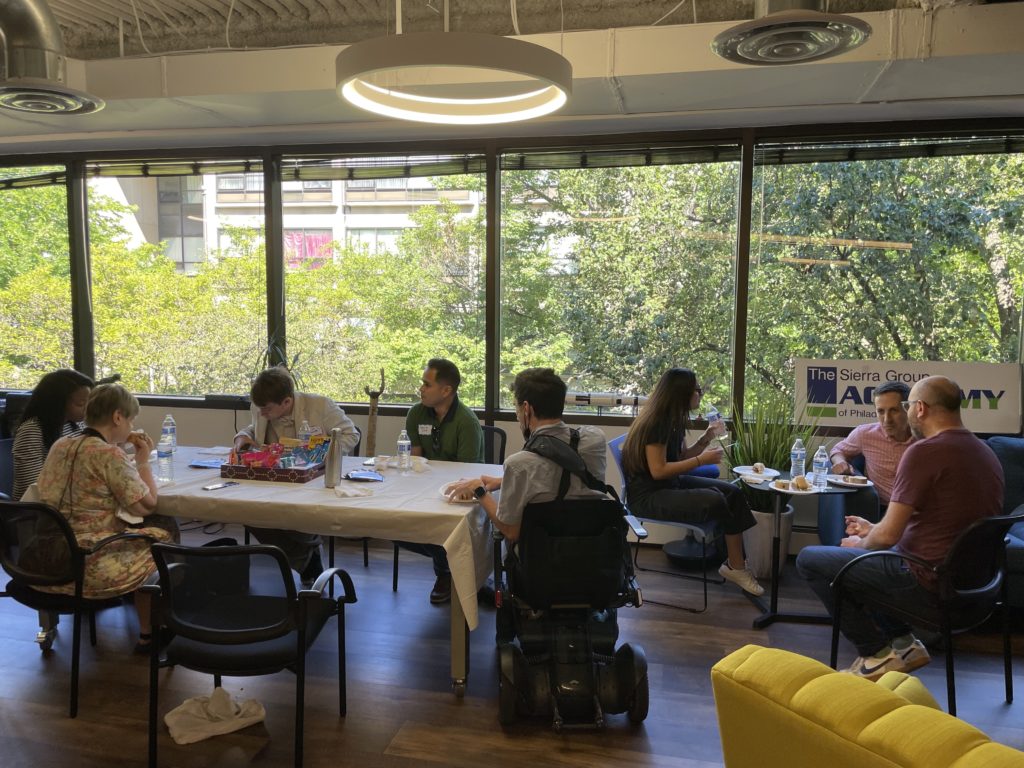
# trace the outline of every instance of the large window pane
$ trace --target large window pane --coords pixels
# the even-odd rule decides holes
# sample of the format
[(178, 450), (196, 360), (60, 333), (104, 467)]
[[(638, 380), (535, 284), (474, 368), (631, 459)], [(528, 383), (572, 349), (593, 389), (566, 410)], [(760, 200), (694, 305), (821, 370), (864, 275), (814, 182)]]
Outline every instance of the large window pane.
[(27, 167), (0, 169), (0, 180), (37, 178), (42, 185), (19, 188), (0, 188), (0, 325), (0, 388), (33, 388), (42, 374), (55, 369), (74, 367), (71, 312), (70, 267), (67, 225), (67, 189), (63, 183), (54, 184), (42, 178), (48, 173), (63, 174), (64, 168)]
[(102, 176), (90, 178), (90, 243), (98, 377), (120, 372), (126, 385), (135, 392), (192, 395), (214, 392), (247, 393), (253, 375), (263, 366), (266, 349), (266, 290), (262, 192), (238, 193), (234, 175), (228, 183), (214, 169), (204, 168), (197, 173), (160, 176), (162, 165), (153, 162), (142, 175), (127, 165), (122, 169), (104, 167)]
[(705, 403), (725, 406), (731, 398), (731, 339), (735, 267), (734, 252), (738, 165), (736, 148), (690, 148), (664, 152), (676, 162), (658, 164), (652, 152), (634, 151), (604, 159), (608, 165), (621, 161), (622, 167), (602, 167), (593, 153), (578, 155), (578, 167), (572, 168), (569, 153), (551, 156), (548, 169), (543, 156), (505, 156), (502, 161), (501, 330), (502, 406), (511, 406), (507, 383), (516, 372), (528, 366), (551, 366), (566, 379), (571, 390), (647, 394), (665, 369), (676, 365), (694, 368), (706, 386)]
[(1003, 141), (962, 146), (955, 142), (904, 142), (833, 146), (765, 146), (756, 156), (747, 370), (748, 401), (778, 390), (793, 391), (792, 357), (1009, 362), (1018, 360), (1024, 232), (1021, 226), (1024, 159), (1020, 154), (989, 154), (1006, 146)]
[[(378, 387), (382, 367), (385, 372), (388, 402), (413, 403), (425, 362), (432, 357), (448, 357), (458, 365), (464, 377), (459, 396), (472, 407), (484, 404), (484, 182), (480, 157), (427, 156), (362, 158), (289, 158), (283, 164), (283, 179), (290, 183), (301, 179), (305, 191), (327, 192), (326, 186), (308, 187), (310, 183), (330, 181), (330, 198), (311, 205), (306, 197), (284, 195), (285, 279), (288, 355), (304, 389), (351, 402), (366, 401), (365, 387)], [(303, 248), (307, 258), (296, 257)]]

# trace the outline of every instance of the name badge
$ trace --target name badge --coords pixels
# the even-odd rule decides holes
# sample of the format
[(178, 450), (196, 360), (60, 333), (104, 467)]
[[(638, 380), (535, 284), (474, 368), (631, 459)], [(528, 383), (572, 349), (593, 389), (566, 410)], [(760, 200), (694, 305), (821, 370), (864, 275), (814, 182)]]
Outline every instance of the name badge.
[(432, 433), (432, 425), (428, 424), (418, 424), (418, 434), (422, 436), (430, 436)]

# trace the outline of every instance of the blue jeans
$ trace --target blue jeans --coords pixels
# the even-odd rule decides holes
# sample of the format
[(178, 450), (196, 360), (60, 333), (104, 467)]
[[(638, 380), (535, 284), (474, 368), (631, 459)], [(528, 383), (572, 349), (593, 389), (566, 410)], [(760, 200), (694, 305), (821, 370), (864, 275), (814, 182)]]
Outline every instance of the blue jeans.
[(825, 545), (838, 546), (845, 535), (845, 516), (860, 516), (872, 522), (880, 521), (880, 501), (874, 487), (868, 487), (850, 494), (826, 494), (818, 497), (818, 534), (820, 542)]
[[(843, 635), (855, 645), (860, 656), (871, 656), (889, 645), (892, 639), (911, 633), (911, 627), (907, 623), (874, 608), (870, 609), (862, 605), (857, 596), (869, 594), (873, 599), (884, 598), (886, 603), (897, 608), (914, 608), (915, 612), (922, 613), (936, 603), (935, 594), (921, 585), (902, 559), (894, 556), (872, 558), (854, 567), (844, 578), (844, 601), (842, 606), (840, 629)], [(847, 562), (866, 553), (864, 549), (827, 546), (811, 546), (803, 549), (797, 557), (796, 566), (800, 575), (805, 578), (831, 615), (834, 615), (834, 596), (830, 585), (836, 574)]]

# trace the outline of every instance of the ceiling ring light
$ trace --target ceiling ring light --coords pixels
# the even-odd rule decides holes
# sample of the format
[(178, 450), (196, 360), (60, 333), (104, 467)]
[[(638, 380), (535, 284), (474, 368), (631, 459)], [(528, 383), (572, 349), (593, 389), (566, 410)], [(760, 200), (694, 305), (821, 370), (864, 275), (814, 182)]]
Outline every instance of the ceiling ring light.
[(351, 45), (336, 57), (337, 91), (341, 97), (358, 107), (381, 115), (418, 122), (455, 125), (497, 124), (531, 119), (552, 113), (565, 104), (572, 90), (572, 67), (568, 60), (550, 49), (520, 40), (485, 34), (460, 32), (419, 32), (374, 38)]

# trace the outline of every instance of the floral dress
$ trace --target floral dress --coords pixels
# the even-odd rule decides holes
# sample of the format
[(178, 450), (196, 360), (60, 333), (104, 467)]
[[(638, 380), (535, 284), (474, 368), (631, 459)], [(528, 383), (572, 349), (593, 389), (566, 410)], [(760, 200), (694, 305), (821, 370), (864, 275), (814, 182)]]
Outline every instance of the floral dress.
[[(58, 509), (68, 520), (81, 546), (88, 548), (107, 537), (127, 530), (151, 536), (154, 540), (168, 542), (176, 539), (176, 526), (167, 524), (169, 519), (154, 515), (146, 518), (142, 526), (130, 526), (117, 516), (118, 511), (129, 507), (146, 496), (149, 490), (123, 451), (99, 437), (88, 435), (77, 437), (63, 438), (54, 443), (39, 475), (38, 486), (41, 501)], [(125, 594), (138, 588), (155, 569), (147, 540), (129, 540), (108, 545), (86, 559), (83, 595), (88, 598), (99, 599)], [(74, 594), (74, 584), (45, 588), (52, 592)]]

